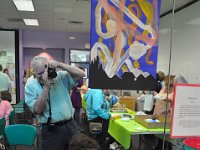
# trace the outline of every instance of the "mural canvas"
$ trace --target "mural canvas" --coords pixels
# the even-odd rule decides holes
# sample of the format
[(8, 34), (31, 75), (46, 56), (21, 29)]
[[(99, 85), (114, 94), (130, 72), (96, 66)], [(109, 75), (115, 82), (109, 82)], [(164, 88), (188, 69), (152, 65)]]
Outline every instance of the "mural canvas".
[(91, 57), (89, 75), (89, 88), (118, 89), (143, 90), (155, 90), (155, 84), (158, 48), (158, 30), (159, 24), (160, 4), (160, 0), (91, 0), (91, 7)]

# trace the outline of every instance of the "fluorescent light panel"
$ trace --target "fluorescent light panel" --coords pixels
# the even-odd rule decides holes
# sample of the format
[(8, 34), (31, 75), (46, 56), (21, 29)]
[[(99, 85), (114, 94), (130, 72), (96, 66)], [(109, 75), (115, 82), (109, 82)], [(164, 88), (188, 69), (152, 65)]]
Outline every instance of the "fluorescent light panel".
[(13, 0), (13, 1), (15, 5), (19, 11), (35, 11), (34, 8), (32, 0)]
[(76, 39), (76, 37), (72, 36), (70, 36), (69, 39), (72, 40)]
[(26, 25), (35, 26), (39, 26), (38, 20), (36, 19), (23, 19), (23, 20)]
[(195, 18), (190, 21), (185, 23), (185, 24), (194, 25), (200, 25), (200, 16), (199, 18)]

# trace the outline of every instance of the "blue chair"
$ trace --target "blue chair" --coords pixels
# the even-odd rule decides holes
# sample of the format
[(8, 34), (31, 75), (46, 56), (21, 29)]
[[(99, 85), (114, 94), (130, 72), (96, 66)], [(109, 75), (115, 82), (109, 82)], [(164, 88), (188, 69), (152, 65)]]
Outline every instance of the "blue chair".
[(14, 119), (15, 115), (15, 111), (14, 110), (10, 112), (9, 117), (9, 125), (13, 125), (15, 123)]
[(20, 101), (17, 105), (13, 106), (15, 113), (16, 117), (15, 122), (17, 124), (33, 124), (33, 120), (32, 113), (29, 109), (25, 102), (25, 100), (20, 100)]
[(37, 135), (37, 130), (35, 126), (24, 124), (17, 124), (13, 125), (10, 125), (5, 127), (5, 136), (7, 140), (7, 144), (10, 146), (14, 146), (16, 150), (16, 145), (22, 145), (29, 146), (33, 148), (33, 150), (35, 150), (35, 146), (34, 145)]
[[(1, 140), (4, 134), (5, 128), (5, 124), (6, 122), (4, 117), (0, 119), (0, 138)], [(1, 149), (5, 149), (5, 146), (4, 145), (0, 143), (0, 147)], [(4, 143), (5, 145), (5, 140)]]
[(0, 138), (3, 136), (5, 128), (5, 124), (6, 122), (4, 117), (0, 119)]

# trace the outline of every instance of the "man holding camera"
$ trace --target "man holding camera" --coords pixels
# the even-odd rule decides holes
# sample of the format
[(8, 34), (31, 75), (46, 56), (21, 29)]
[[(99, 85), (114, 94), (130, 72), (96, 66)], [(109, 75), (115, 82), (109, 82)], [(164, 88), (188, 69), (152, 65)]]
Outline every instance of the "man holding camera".
[[(81, 79), (84, 75), (84, 73), (81, 69), (69, 65), (55, 61), (48, 61), (47, 58), (39, 56), (35, 56), (31, 63), (31, 67), (33, 72), (33, 76), (28, 79), (25, 88), (25, 101), (34, 114), (38, 115), (38, 120), (41, 124), (42, 144), (42, 150), (64, 150), (68, 149), (68, 144), (73, 136), (79, 132), (76, 124), (73, 119), (74, 109), (73, 109), (69, 94), (70, 89), (75, 85), (77, 81)], [(55, 71), (56, 67), (61, 69), (64, 71)]]

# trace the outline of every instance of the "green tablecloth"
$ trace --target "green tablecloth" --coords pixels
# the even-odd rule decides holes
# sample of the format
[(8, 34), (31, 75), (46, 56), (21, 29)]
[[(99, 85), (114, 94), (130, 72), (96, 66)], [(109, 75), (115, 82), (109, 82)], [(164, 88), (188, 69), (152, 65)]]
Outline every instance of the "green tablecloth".
[(81, 100), (82, 106), (84, 109), (85, 111), (86, 109), (86, 102), (84, 98), (84, 95), (82, 93), (81, 97), (82, 99)]
[[(126, 149), (129, 149), (131, 144), (131, 135), (134, 134), (141, 134), (141, 132), (152, 132), (152, 134), (157, 134), (159, 132), (164, 132), (164, 129), (149, 129), (144, 127), (135, 121), (134, 120), (126, 121), (122, 121), (121, 118), (117, 118), (119, 119), (111, 120), (110, 119), (109, 129), (108, 131), (110, 135)], [(167, 129), (165, 130), (168, 132), (171, 130)]]

